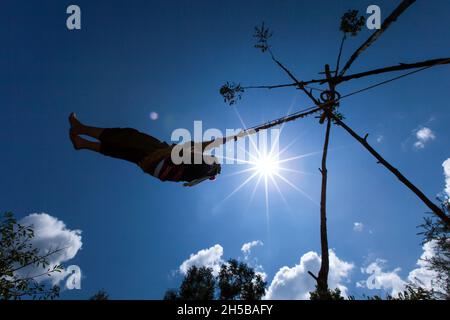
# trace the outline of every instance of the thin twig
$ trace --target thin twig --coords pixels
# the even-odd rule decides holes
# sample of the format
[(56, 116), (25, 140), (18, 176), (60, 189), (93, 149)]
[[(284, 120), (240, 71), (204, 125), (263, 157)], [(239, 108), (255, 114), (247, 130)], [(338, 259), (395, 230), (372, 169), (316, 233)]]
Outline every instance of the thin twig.
[(337, 59), (335, 70), (334, 76), (337, 77), (340, 65), (340, 62), (343, 49), (343, 46), (346, 39), (346, 35), (344, 32), (344, 35), (341, 41), (339, 53)]
[(12, 273), (24, 268), (30, 265), (36, 264), (37, 263), (58, 252), (64, 250), (68, 248), (69, 247), (65, 247), (63, 248), (57, 249), (46, 254), (30, 262), (15, 269), (11, 270)]
[(319, 104), (319, 102), (312, 94), (312, 93), (306, 90), (303, 83), (296, 78), (289, 69), (286, 68), (280, 61), (276, 59), (273, 53), (269, 48), (268, 50), (270, 54), (272, 59), (280, 68), (284, 70), (293, 81), (297, 84), (298, 88), (302, 90), (315, 104)]

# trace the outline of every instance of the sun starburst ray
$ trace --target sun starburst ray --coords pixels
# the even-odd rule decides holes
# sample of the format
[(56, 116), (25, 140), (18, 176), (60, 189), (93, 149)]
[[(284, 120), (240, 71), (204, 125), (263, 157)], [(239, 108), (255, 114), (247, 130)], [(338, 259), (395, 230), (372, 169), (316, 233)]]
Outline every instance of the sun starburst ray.
[(314, 152), (311, 152), (309, 153), (296, 156), (295, 156), (281, 160), (278, 161), (278, 165), (279, 164), (295, 160), (301, 159), (307, 157), (308, 157), (323, 153), (321, 152), (323, 151), (318, 151)]
[(262, 175), (259, 175), (258, 179), (253, 189), (249, 200), (249, 204), (251, 204), (253, 200), (256, 193), (256, 191), (261, 181), (262, 177)]
[(288, 210), (290, 211), (290, 207), (286, 199), (282, 193), (280, 188), (276, 180), (273, 176), (270, 176), (271, 179), (277, 191), (280, 196), (280, 197)]
[(265, 182), (264, 180), (265, 186), (265, 201), (266, 217), (266, 221), (267, 231), (268, 235), (270, 232), (270, 228), (269, 230), (270, 224), (269, 206), (268, 188), (268, 183), (267, 181), (268, 177), (266, 176), (264, 176)]
[(228, 199), (243, 187), (255, 177), (258, 173), (259, 172), (255, 172), (249, 177), (241, 184), (230, 193), (224, 200), (224, 201)]
[(320, 174), (319, 174), (303, 171), (298, 170), (290, 168), (283, 167), (279, 167), (279, 170), (282, 171), (297, 173), (299, 174), (306, 175), (320, 176)]
[(277, 174), (277, 176), (293, 188), (304, 196), (316, 205), (318, 206), (319, 204), (313, 199), (304, 191), (297, 186), (296, 186), (291, 182), (287, 179), (281, 175), (279, 174)]
[(241, 170), (231, 173), (224, 175), (223, 178), (230, 177), (242, 174), (253, 171), (257, 170), (253, 167), (252, 167), (245, 169)]

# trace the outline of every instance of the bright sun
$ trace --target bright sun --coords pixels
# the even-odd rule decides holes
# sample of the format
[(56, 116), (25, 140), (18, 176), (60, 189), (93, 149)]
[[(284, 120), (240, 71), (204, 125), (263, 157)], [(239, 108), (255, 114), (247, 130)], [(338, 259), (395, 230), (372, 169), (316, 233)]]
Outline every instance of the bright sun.
[(259, 154), (257, 158), (253, 161), (254, 168), (258, 173), (259, 175), (267, 177), (272, 177), (279, 174), (279, 168), (280, 170), (278, 158), (277, 160), (273, 155), (269, 154)]
[[(312, 173), (305, 172), (290, 168), (286, 164), (291, 161), (298, 160), (321, 153), (321, 152), (314, 152), (292, 156), (287, 158), (283, 156), (284, 152), (294, 143), (292, 142), (286, 146), (282, 150), (278, 150), (279, 146), (277, 139), (274, 145), (273, 144), (269, 150), (262, 145), (261, 149), (251, 137), (249, 140), (252, 146), (251, 151), (243, 150), (248, 156), (248, 160), (240, 160), (240, 163), (249, 164), (248, 168), (230, 174), (230, 176), (238, 174), (249, 174), (233, 191), (224, 198), (221, 202), (225, 201), (230, 198), (251, 182), (255, 182), (250, 195), (248, 198), (250, 204), (252, 202), (257, 192), (259, 186), (263, 185), (263, 192), (265, 203), (265, 211), (267, 226), (269, 226), (269, 194), (274, 191), (278, 192), (281, 199), (289, 210), (291, 210), (279, 183), (286, 184), (291, 188), (298, 192), (316, 205), (319, 204), (299, 186), (291, 181), (291, 178), (296, 178), (298, 181), (298, 177), (292, 176), (298, 174), (303, 175)], [(246, 127), (240, 115), (235, 109), (236, 112), (244, 128)], [(282, 126), (278, 135), (280, 135), (283, 128)]]

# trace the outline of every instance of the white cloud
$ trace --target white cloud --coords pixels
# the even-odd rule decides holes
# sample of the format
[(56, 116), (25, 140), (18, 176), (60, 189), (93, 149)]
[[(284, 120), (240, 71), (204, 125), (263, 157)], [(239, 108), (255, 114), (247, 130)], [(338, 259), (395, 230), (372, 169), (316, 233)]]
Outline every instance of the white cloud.
[(361, 272), (365, 274), (370, 274), (366, 281), (360, 281), (357, 283), (357, 287), (364, 287), (370, 289), (379, 289), (383, 290), (388, 291), (390, 295), (395, 296), (404, 289), (406, 283), (402, 280), (398, 273), (402, 270), (399, 267), (391, 271), (384, 272), (383, 270), (387, 261), (378, 258), (375, 262), (373, 262), (366, 267), (361, 269)]
[[(223, 246), (217, 244), (207, 249), (203, 249), (194, 254), (189, 255), (191, 256), (186, 260), (180, 265), (179, 270), (182, 274), (186, 274), (190, 267), (195, 266), (200, 267), (205, 266), (213, 269), (213, 275), (217, 276), (220, 270), (222, 264), (227, 263), (222, 259), (223, 253)], [(264, 242), (258, 240), (247, 243), (244, 244), (241, 249), (244, 253), (244, 257), (245, 261), (249, 266), (253, 268), (256, 274), (261, 276), (264, 281), (267, 279), (267, 275), (264, 271), (263, 267), (258, 264), (257, 258), (249, 259), (249, 255), (251, 252), (251, 248), (257, 246), (262, 246)]]
[(399, 272), (402, 270), (398, 267), (391, 271), (385, 271), (383, 270), (386, 264), (386, 260), (378, 259), (367, 267), (361, 269), (362, 273), (369, 274), (371, 275), (365, 280), (357, 282), (356, 286), (371, 289), (379, 289), (387, 291), (390, 295), (395, 297), (404, 290), (407, 283), (414, 283), (429, 290), (432, 289), (438, 289), (434, 285), (437, 273), (428, 269), (428, 264), (427, 260), (435, 256), (435, 249), (434, 251), (435, 242), (431, 241), (424, 244), (422, 248), (424, 251), (416, 263), (418, 267), (409, 272), (406, 282), (400, 277)]
[(216, 275), (220, 272), (220, 266), (223, 262), (222, 258), (223, 254), (223, 247), (219, 243), (208, 249), (203, 249), (199, 251), (195, 254), (191, 254), (189, 258), (182, 263), (179, 268), (181, 273), (186, 274), (190, 267), (195, 266), (199, 267), (203, 266), (208, 267), (213, 269), (213, 274)]
[(448, 159), (444, 161), (442, 165), (444, 169), (445, 183), (445, 187), (444, 191), (446, 195), (446, 196), (450, 198), (450, 158), (448, 158)]
[[(31, 241), (32, 247), (38, 249), (40, 255), (44, 255), (54, 250), (60, 250), (53, 254), (49, 255), (47, 259), (49, 263), (49, 267), (65, 263), (74, 258), (82, 246), (81, 235), (81, 231), (67, 229), (63, 221), (56, 218), (45, 213), (33, 213), (21, 219), (19, 224), (33, 227), (34, 232), (34, 236)], [(21, 275), (30, 276), (39, 274), (45, 271), (40, 267), (31, 266), (20, 270)], [(42, 280), (51, 279), (53, 284), (57, 284), (72, 272), (64, 271), (60, 273), (54, 273), (50, 277), (42, 277)]]
[(265, 281), (267, 280), (268, 275), (263, 271), (255, 271), (256, 276), (257, 275), (260, 275), (262, 280)]
[[(309, 292), (314, 291), (316, 282), (308, 273), (310, 270), (313, 274), (317, 274), (320, 268), (321, 258), (316, 252), (311, 251), (301, 256), (299, 264), (292, 267), (283, 266), (275, 275), (266, 293), (265, 299), (273, 299), (277, 300), (286, 299), (299, 299), (304, 300), (309, 299)], [(330, 288), (339, 288), (344, 296), (347, 296), (347, 288), (343, 283), (349, 281), (350, 273), (354, 266), (353, 264), (342, 260), (337, 257), (333, 250), (329, 250), (329, 255), (330, 269), (328, 282)]]
[(424, 127), (422, 128), (416, 132), (416, 136), (418, 140), (426, 141), (430, 140), (435, 139), (435, 136), (431, 129), (428, 128), (428, 127)]
[(263, 266), (258, 263), (258, 258), (256, 257), (251, 257), (252, 249), (257, 246), (262, 246), (264, 245), (262, 241), (260, 240), (253, 240), (255, 241), (248, 242), (243, 244), (241, 248), (242, 254), (243, 252), (245, 262), (251, 267), (255, 270), (255, 273), (260, 275), (265, 282), (267, 278), (267, 275), (264, 270)]
[(376, 139), (377, 143), (380, 143), (384, 140), (384, 136), (382, 135), (378, 135)]
[(245, 256), (246, 254), (246, 256), (250, 254), (253, 247), (259, 246), (263, 246), (263, 242), (259, 240), (254, 240), (256, 241), (253, 241), (246, 243), (243, 244), (241, 250), (242, 251)]
[(430, 128), (426, 127), (423, 127), (418, 130), (417, 130), (415, 134), (417, 140), (414, 144), (415, 149), (421, 149), (425, 148), (426, 143), (430, 141), (435, 139), (436, 137), (434, 133)]
[(425, 144), (424, 143), (420, 141), (416, 141), (414, 144), (414, 147), (417, 149), (421, 149), (425, 148)]
[(361, 222), (354, 222), (353, 227), (353, 231), (358, 232), (362, 232), (364, 229), (364, 224)]
[(436, 272), (432, 270), (429, 270), (429, 263), (427, 260), (435, 256), (435, 248), (434, 250), (436, 244), (434, 240), (428, 242), (423, 245), (423, 252), (420, 258), (418, 259), (417, 264), (418, 268), (411, 271), (408, 276), (408, 280), (411, 282), (424, 287), (430, 291), (434, 286), (433, 285), (437, 276)]

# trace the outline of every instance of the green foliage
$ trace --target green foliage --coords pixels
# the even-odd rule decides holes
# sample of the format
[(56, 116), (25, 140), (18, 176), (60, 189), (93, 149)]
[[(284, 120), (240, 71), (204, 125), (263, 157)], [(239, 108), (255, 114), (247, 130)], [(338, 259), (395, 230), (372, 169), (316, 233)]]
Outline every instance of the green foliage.
[(272, 37), (273, 33), (267, 28), (265, 26), (264, 21), (261, 26), (262, 27), (255, 27), (255, 32), (253, 36), (255, 38), (256, 38), (257, 42), (254, 46), (255, 48), (260, 49), (263, 53), (270, 49), (270, 47), (268, 43), (268, 40)]
[(227, 82), (227, 83), (223, 85), (220, 89), (220, 93), (224, 99), (224, 102), (228, 103), (230, 106), (235, 104), (238, 100), (241, 100), (242, 96), (242, 94), (244, 91), (243, 87), (239, 84), (238, 84)]
[[(447, 224), (440, 219), (434, 216), (424, 218), (424, 223), (418, 227), (424, 230), (418, 234), (423, 235), (423, 243), (429, 242), (433, 242), (434, 256), (427, 259), (429, 270), (435, 271), (437, 275), (436, 281), (433, 285), (440, 290), (435, 290), (435, 295), (439, 298), (450, 300), (450, 229)], [(446, 200), (440, 200), (442, 209), (445, 214), (449, 217), (450, 203), (447, 198)]]
[(341, 292), (339, 288), (337, 288), (333, 290), (328, 289), (328, 291), (324, 293), (320, 292), (316, 285), (316, 290), (312, 292), (310, 292), (310, 300), (333, 300), (337, 301), (344, 300), (344, 298), (341, 294)]
[[(342, 113), (338, 112), (334, 112), (335, 117), (340, 120), (342, 121), (346, 118), (345, 117)], [(332, 119), (332, 120), (334, 124), (338, 124), (336, 120), (334, 119)]]
[(185, 300), (211, 300), (214, 298), (215, 284), (215, 279), (212, 273), (212, 269), (205, 267), (200, 267), (192, 266), (188, 271), (180, 287), (179, 295), (180, 299)]
[(164, 300), (214, 300), (215, 286), (216, 282), (214, 277), (212, 273), (212, 268), (202, 267), (191, 266), (187, 272), (178, 291), (173, 289), (167, 290), (164, 296)]
[(226, 263), (222, 264), (220, 272), (217, 277), (214, 276), (211, 268), (191, 266), (183, 280), (179, 290), (170, 289), (165, 292), (164, 300), (213, 300), (217, 295), (218, 299), (229, 300), (260, 300), (265, 293), (266, 284), (260, 275), (256, 274), (253, 269), (244, 263), (240, 263), (232, 258)]
[[(47, 258), (52, 254), (60, 250), (51, 251), (44, 255), (40, 254), (38, 249), (33, 247), (31, 241), (34, 235), (33, 227), (20, 225), (16, 220), (11, 212), (7, 212), (3, 216), (0, 222), (0, 299), (7, 300), (12, 299), (19, 300), (23, 297), (30, 297), (34, 299), (53, 299), (59, 296), (59, 286), (50, 287), (37, 281), (38, 277), (49, 276), (55, 272), (61, 272), (62, 266), (56, 265), (51, 268)], [(44, 271), (41, 273), (25, 277), (19, 275), (18, 271), (29, 266), (40, 267)]]
[(88, 299), (91, 300), (100, 301), (105, 300), (109, 300), (109, 296), (107, 292), (103, 289), (102, 289), (97, 292), (91, 297)]
[(253, 269), (249, 267), (246, 263), (240, 262), (234, 259), (230, 259), (228, 262), (222, 265), (219, 275), (219, 279), (220, 299), (225, 300), (260, 300), (265, 292), (266, 283), (262, 279), (261, 275), (255, 273)]
[[(421, 287), (414, 284), (407, 284), (404, 291), (399, 293), (397, 297), (394, 297), (388, 294), (384, 299), (381, 295), (367, 296), (363, 296), (368, 300), (425, 300), (431, 300), (435, 299), (434, 296), (434, 292)], [(354, 297), (350, 297), (349, 300), (354, 300)]]
[[(399, 293), (397, 297), (395, 297), (388, 295), (384, 298), (379, 295), (369, 296), (363, 295), (364, 298), (368, 300), (434, 300), (434, 292), (414, 284), (407, 284), (404, 291)], [(341, 291), (337, 288), (333, 290), (328, 289), (328, 293), (320, 293), (316, 285), (316, 290), (310, 293), (310, 300), (331, 300), (338, 301), (345, 300), (345, 298), (341, 295)], [(350, 300), (355, 300), (355, 296), (350, 296), (346, 299)]]
[(433, 292), (427, 290), (419, 286), (416, 286), (412, 284), (406, 286), (405, 290), (399, 294), (397, 298), (393, 298), (392, 300), (433, 300)]
[(344, 32), (345, 34), (349, 34), (352, 36), (356, 36), (361, 30), (365, 23), (365, 18), (362, 16), (358, 16), (358, 10), (348, 10), (341, 18), (340, 27), (340, 31)]
[(173, 289), (170, 289), (165, 292), (165, 294), (163, 300), (169, 300), (174, 301), (179, 299), (178, 293), (177, 290)]

